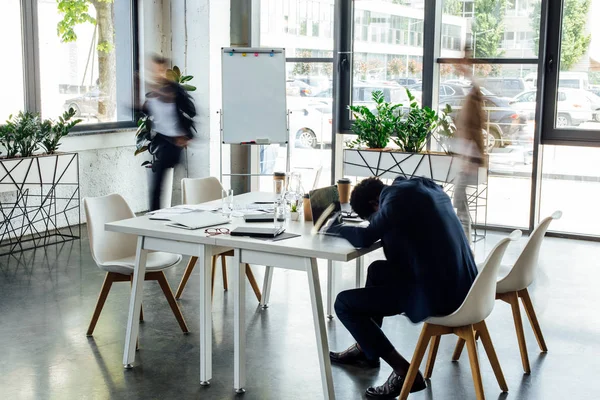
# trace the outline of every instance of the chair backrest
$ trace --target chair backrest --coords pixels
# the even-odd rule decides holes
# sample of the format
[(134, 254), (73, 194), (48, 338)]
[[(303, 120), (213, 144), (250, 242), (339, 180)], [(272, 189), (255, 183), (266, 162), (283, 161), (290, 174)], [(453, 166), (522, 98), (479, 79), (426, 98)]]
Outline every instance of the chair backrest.
[(123, 197), (118, 194), (111, 194), (106, 196), (84, 199), (84, 207), (87, 223), (88, 234), (92, 256), (94, 260), (100, 267), (107, 264), (111, 261), (130, 256), (135, 254), (136, 246), (136, 236), (106, 231), (104, 227), (105, 223), (127, 219), (135, 217), (135, 215), (126, 202)]
[(496, 283), (502, 258), (510, 242), (517, 240), (521, 237), (522, 233), (520, 230), (515, 230), (507, 237), (501, 240), (491, 251), (484, 262), (481, 266), (480, 271), (460, 308), (449, 316), (443, 318), (449, 320), (451, 326), (463, 326), (477, 323), (487, 318), (492, 311), (495, 303), (496, 287)]
[(533, 281), (538, 262), (541, 245), (544, 237), (550, 224), (553, 220), (561, 218), (563, 212), (557, 211), (550, 216), (542, 220), (529, 237), (528, 241), (513, 267), (506, 277), (500, 280), (497, 284), (497, 293), (522, 290), (528, 287)]
[(185, 178), (181, 180), (182, 200), (182, 204), (198, 204), (221, 199), (223, 187), (217, 178), (213, 177), (209, 177), (205, 178)]

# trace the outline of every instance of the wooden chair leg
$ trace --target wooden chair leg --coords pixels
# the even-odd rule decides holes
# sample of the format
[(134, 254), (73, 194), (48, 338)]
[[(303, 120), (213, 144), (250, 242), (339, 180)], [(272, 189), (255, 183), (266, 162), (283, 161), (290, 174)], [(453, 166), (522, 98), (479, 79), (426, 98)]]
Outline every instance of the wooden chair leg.
[(156, 275), (156, 279), (158, 282), (178, 322), (181, 328), (184, 333), (188, 333), (189, 331), (180, 309), (174, 297), (165, 275), (163, 271), (159, 271)]
[(214, 287), (216, 272), (216, 264), (218, 256), (214, 256), (212, 257), (211, 272), (211, 301), (214, 296)]
[(454, 352), (452, 357), (452, 361), (457, 361), (459, 360), (465, 345), (465, 340), (459, 337), (456, 344)]
[(427, 349), (428, 344), (432, 334), (432, 326), (426, 322), (423, 327), (407, 374), (398, 400), (406, 400), (409, 394), (419, 369), (419, 367)]
[(424, 378), (427, 379), (431, 378), (440, 342), (441, 336), (432, 336), (430, 343), (430, 347), (428, 359), (426, 366)]
[(228, 284), (227, 271), (226, 256), (224, 255), (219, 256), (221, 257), (222, 270), (223, 282), (224, 291), (228, 291)]
[(183, 290), (185, 287), (187, 283), (198, 259), (198, 257), (192, 256), (189, 261), (184, 272), (184, 274), (176, 292), (175, 298), (178, 299), (181, 297)]
[(513, 315), (514, 323), (517, 335), (518, 342), (520, 350), (523, 368), (526, 374), (530, 374), (530, 367), (522, 322), (520, 310), (520, 306), (517, 292), (515, 292), (506, 294), (506, 298), (511, 306)]
[(491, 337), (484, 320), (475, 326), (476, 331), (480, 336), (483, 345), (493, 370), (497, 380), (500, 387), (503, 392), (508, 392), (508, 387), (506, 382), (492, 342)]
[(111, 272), (107, 272), (96, 304), (92, 318), (85, 336), (92, 336), (97, 322), (113, 282), (115, 273)]
[(522, 301), (527, 315), (533, 330), (538, 343), (539, 347), (542, 352), (546, 352), (548, 351), (537, 317), (530, 297), (527, 288), (518, 292), (518, 294)]
[(259, 288), (249, 264), (246, 264), (246, 268), (245, 269), (248, 280), (254, 292), (256, 297), (260, 304), (261, 298), (261, 292)]
[(459, 328), (459, 332), (462, 338), (465, 340), (469, 356), (470, 363), (472, 375), (474, 383), (476, 395), (477, 400), (484, 400), (485, 398), (482, 381), (477, 351), (476, 343), (472, 325)]

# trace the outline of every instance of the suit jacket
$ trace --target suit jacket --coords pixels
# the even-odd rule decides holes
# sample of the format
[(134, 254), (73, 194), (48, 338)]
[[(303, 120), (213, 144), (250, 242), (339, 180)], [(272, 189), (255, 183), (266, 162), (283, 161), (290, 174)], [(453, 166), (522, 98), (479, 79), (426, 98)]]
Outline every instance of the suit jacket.
[(466, 237), (460, 222), (453, 209), (451, 201), (441, 187), (430, 180), (423, 178), (415, 178), (411, 179), (397, 178), (392, 185), (384, 188), (380, 194), (379, 209), (372, 217), (368, 227), (345, 226), (339, 227), (339, 233), (356, 247), (367, 247), (381, 239), (386, 259), (399, 268), (404, 269), (406, 282), (399, 282), (399, 290), (410, 290), (409, 301), (404, 312), (412, 322), (419, 322), (431, 316), (448, 315), (455, 311), (463, 302), (478, 272)]

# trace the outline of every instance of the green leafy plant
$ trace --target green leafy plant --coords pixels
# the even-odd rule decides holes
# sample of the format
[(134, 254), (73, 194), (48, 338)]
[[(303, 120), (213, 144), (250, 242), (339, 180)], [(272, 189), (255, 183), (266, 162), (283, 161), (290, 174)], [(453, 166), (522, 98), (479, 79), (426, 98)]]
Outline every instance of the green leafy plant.
[(16, 149), (16, 152), (22, 157), (29, 157), (37, 150), (45, 132), (44, 130), (49, 128), (47, 124), (42, 125), (42, 122), (39, 114), (28, 112), (19, 112), (16, 117), (10, 118), (7, 122), (7, 127), (12, 133), (13, 144)]
[(420, 152), (426, 143), (429, 136), (437, 127), (439, 123), (439, 117), (435, 111), (428, 107), (420, 107), (411, 92), (407, 89), (406, 91), (409, 98), (410, 104), (409, 110), (405, 117), (398, 120), (396, 131), (396, 136), (391, 139), (400, 147), (401, 151), (416, 153)]
[(298, 204), (296, 203), (292, 203), (290, 209), (290, 211), (294, 213), (297, 212), (298, 212)]
[(451, 154), (449, 146), (450, 139), (454, 137), (456, 130), (456, 126), (453, 119), (451, 115), (453, 111), (450, 105), (446, 104), (445, 108), (440, 112), (438, 120), (438, 130), (437, 128), (438, 137), (437, 139), (442, 148), (447, 154)]
[(47, 120), (43, 121), (42, 126), (43, 133), (42, 137), (41, 146), (43, 147), (47, 154), (55, 154), (55, 153), (60, 145), (60, 141), (63, 137), (68, 135), (73, 128), (75, 126), (83, 120), (79, 119), (72, 120), (76, 113), (76, 111), (71, 107), (68, 111), (66, 111), (59, 117), (58, 122), (53, 123), (51, 120)]
[(175, 66), (171, 69), (167, 69), (166, 75), (168, 79), (178, 83), (188, 92), (194, 91), (197, 89), (195, 86), (186, 84), (194, 78), (190, 75), (183, 75), (180, 70), (178, 66)]
[(0, 145), (6, 149), (6, 158), (13, 158), (18, 155), (22, 157), (29, 157), (42, 146), (48, 154), (54, 154), (60, 145), (60, 140), (69, 133), (72, 128), (81, 121), (80, 119), (71, 121), (76, 112), (72, 109), (62, 114), (56, 123), (50, 119), (46, 120), (42, 120), (39, 114), (28, 112), (20, 112), (15, 116), (10, 115), (5, 125), (0, 126)]
[[(14, 137), (13, 133), (8, 124), (0, 126), (0, 144), (6, 151), (6, 158), (12, 158), (16, 156), (18, 152), (18, 150), (14, 144)], [(8, 118), (12, 118), (12, 114), (11, 116)]]
[(376, 105), (375, 112), (365, 106), (348, 106), (355, 119), (351, 130), (357, 135), (357, 139), (350, 143), (349, 147), (359, 146), (364, 144), (369, 148), (385, 148), (394, 132), (400, 118), (399, 112), (396, 110), (403, 104), (397, 104), (393, 105), (385, 101), (384, 93), (381, 91), (373, 91), (372, 98)]

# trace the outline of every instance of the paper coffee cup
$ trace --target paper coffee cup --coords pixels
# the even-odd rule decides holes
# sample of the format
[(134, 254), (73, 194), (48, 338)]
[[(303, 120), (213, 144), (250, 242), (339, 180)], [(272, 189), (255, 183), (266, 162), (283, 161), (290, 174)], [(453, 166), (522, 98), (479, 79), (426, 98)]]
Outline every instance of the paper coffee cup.
[(350, 179), (346, 178), (342, 178), (337, 181), (337, 185), (339, 194), (339, 199), (341, 204), (345, 204), (349, 203), (350, 195), (351, 183)]

